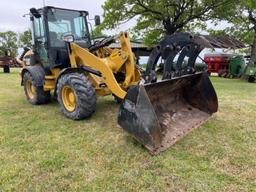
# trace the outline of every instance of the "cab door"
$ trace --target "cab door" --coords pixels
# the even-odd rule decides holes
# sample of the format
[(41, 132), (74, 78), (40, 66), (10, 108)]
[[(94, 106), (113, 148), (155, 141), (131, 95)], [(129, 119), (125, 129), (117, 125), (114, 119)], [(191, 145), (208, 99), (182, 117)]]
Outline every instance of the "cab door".
[(42, 16), (39, 18), (33, 17), (33, 23), (32, 21), (33, 28), (32, 26), (33, 32), (33, 36), (34, 48), (36, 59), (36, 63), (38, 62), (42, 64), (45, 67), (49, 66), (49, 61), (47, 47), (47, 42), (46, 38), (45, 29)]

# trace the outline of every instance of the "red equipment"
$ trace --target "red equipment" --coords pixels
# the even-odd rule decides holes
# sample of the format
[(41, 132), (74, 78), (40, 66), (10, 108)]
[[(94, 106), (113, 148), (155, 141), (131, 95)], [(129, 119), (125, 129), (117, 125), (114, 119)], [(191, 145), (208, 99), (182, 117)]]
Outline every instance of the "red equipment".
[(0, 57), (0, 68), (3, 68), (4, 73), (9, 73), (10, 71), (10, 67), (21, 67), (21, 63), (20, 65), (15, 58), (4, 56), (6, 57)]
[(229, 70), (229, 66), (231, 59), (233, 55), (231, 54), (225, 54), (219, 53), (221, 54), (205, 54), (204, 56), (204, 60), (208, 67), (208, 70), (209, 74), (214, 73), (218, 73), (219, 76), (226, 76), (228, 74)]

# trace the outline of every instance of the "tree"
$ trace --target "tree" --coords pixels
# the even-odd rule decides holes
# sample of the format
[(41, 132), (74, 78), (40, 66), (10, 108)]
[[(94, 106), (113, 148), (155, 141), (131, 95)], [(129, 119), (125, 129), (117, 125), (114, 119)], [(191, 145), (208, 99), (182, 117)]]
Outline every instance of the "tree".
[(5, 50), (7, 49), (10, 50), (10, 54), (13, 58), (14, 57), (17, 55), (18, 49), (17, 38), (17, 34), (15, 32), (11, 31), (8, 31), (4, 32), (0, 32), (0, 53), (1, 51), (0, 55), (3, 55)]
[(219, 18), (219, 19), (228, 21), (228, 22), (233, 25), (231, 27), (227, 27), (224, 31), (242, 40), (249, 45), (250, 45), (251, 61), (251, 62), (255, 63), (256, 61), (256, 1), (254, 0), (241, 0), (239, 1), (234, 1), (233, 5), (229, 7), (230, 8), (225, 11), (225, 15), (223, 12), (219, 11), (216, 13)]
[(161, 39), (163, 35), (168, 34), (172, 34), (179, 31), (190, 30), (197, 28), (201, 28), (201, 29), (206, 27), (205, 21), (209, 20), (213, 16), (214, 10), (222, 6), (226, 6), (233, 0), (108, 0), (103, 4), (104, 14), (104, 20), (101, 27), (108, 29), (114, 29), (119, 25), (128, 21), (134, 18), (138, 21), (134, 28), (134, 32), (138, 33), (144, 37), (145, 43), (150, 44), (157, 42)]
[(99, 26), (95, 27), (91, 32), (91, 38), (94, 39), (94, 38), (106, 36), (102, 31), (102, 28)]
[(19, 37), (20, 43), (22, 45), (19, 45), (23, 47), (27, 47), (31, 48), (32, 46), (32, 34), (30, 29), (29, 29), (25, 31), (21, 34), (20, 35), (20, 39)]

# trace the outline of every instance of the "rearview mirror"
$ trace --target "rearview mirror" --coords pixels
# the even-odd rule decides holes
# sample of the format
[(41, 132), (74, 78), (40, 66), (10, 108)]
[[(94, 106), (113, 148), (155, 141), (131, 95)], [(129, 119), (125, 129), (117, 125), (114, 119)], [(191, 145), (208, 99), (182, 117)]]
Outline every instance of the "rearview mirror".
[(40, 18), (41, 16), (41, 15), (36, 8), (32, 8), (31, 7), (30, 12), (35, 18)]
[(95, 15), (94, 22), (95, 20), (95, 25), (97, 26), (101, 24), (100, 16), (99, 15)]

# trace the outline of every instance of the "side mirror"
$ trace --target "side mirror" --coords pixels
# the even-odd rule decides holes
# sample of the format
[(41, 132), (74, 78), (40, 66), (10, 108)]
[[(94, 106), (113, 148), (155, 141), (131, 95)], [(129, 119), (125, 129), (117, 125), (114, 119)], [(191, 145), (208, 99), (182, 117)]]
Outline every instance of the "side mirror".
[(95, 15), (94, 22), (95, 20), (95, 25), (97, 26), (101, 24), (100, 16), (99, 15)]
[(35, 18), (40, 18), (41, 16), (41, 15), (36, 8), (32, 8), (31, 7), (30, 12)]
[(69, 42), (74, 42), (74, 36), (70, 34), (71, 35), (67, 35), (63, 37), (63, 41), (67, 42), (71, 43)]

